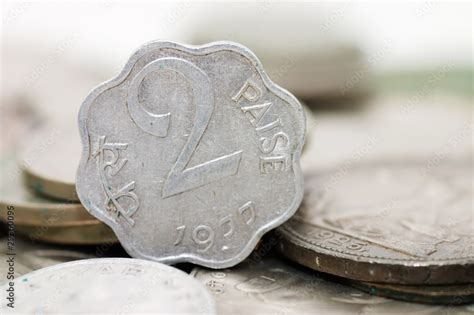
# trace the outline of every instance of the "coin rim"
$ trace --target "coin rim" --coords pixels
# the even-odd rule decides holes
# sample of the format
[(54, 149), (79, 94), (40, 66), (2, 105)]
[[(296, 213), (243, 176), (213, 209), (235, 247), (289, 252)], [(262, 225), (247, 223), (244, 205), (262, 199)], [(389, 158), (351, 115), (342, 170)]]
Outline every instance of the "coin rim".
[[(359, 256), (346, 252), (338, 251), (316, 244), (290, 227), (288, 222), (277, 229), (277, 233), (280, 234), (280, 243), (278, 247), (281, 254), (290, 259), (315, 270), (332, 274), (337, 276), (346, 277), (358, 281), (411, 285), (424, 284), (457, 284), (474, 283), (474, 280), (465, 279), (461, 281), (444, 281), (438, 277), (425, 279), (423, 283), (409, 278), (401, 273), (399, 268), (405, 268), (409, 271), (418, 270), (431, 277), (431, 269), (436, 269), (437, 274), (449, 274), (453, 272), (468, 274), (474, 272), (474, 256), (448, 259), (433, 259), (427, 260), (403, 259), (368, 256)], [(361, 163), (348, 168), (347, 171), (366, 168), (410, 166), (416, 165), (429, 166), (426, 162), (430, 159), (418, 159), (402, 159), (398, 160), (390, 159), (378, 159)], [(367, 271), (375, 268), (390, 269), (393, 278), (375, 281)], [(459, 158), (439, 163), (435, 167), (461, 167), (465, 165), (471, 165), (470, 159)], [(322, 177), (338, 172), (338, 167), (334, 168), (309, 172), (305, 178), (317, 176)], [(331, 267), (323, 266), (315, 267), (316, 263), (309, 263), (303, 256), (311, 257), (312, 261), (323, 258), (332, 260)], [(349, 269), (368, 270), (364, 273), (358, 272), (350, 275), (344, 272)], [(298, 248), (298, 252), (287, 249), (293, 247)], [(309, 223), (300, 221), (302, 225), (312, 225)], [(326, 228), (318, 226), (319, 229), (327, 230)]]

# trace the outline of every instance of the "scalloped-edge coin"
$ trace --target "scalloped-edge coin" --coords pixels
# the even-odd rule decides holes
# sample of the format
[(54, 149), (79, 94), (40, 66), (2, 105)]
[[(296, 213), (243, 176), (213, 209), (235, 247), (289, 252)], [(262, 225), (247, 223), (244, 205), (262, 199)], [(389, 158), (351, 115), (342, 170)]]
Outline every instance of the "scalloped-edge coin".
[(83, 152), (76, 179), (76, 186), (79, 198), (89, 212), (112, 227), (124, 248), (133, 257), (168, 263), (189, 262), (213, 268), (223, 268), (235, 265), (248, 256), (264, 233), (280, 225), (292, 216), (301, 202), (303, 193), (303, 179), (300, 167), (300, 156), (305, 134), (305, 116), (301, 106), (293, 95), (271, 82), (255, 55), (245, 47), (232, 42), (216, 42), (200, 46), (183, 45), (171, 42), (159, 41), (146, 44), (133, 54), (119, 75), (90, 92), (79, 112), (79, 123)]
[[(34, 271), (16, 279), (11, 287), (10, 283), (1, 287), (2, 304), (0, 308), (2, 314), (8, 313), (35, 314), (69, 314), (73, 313), (90, 314), (149, 314), (215, 314), (215, 305), (211, 296), (201, 284), (190, 276), (175, 268), (158, 263), (136, 259), (124, 258), (103, 258), (99, 259), (88, 259), (64, 263)], [(9, 293), (8, 289), (14, 287), (13, 309), (9, 307)]]

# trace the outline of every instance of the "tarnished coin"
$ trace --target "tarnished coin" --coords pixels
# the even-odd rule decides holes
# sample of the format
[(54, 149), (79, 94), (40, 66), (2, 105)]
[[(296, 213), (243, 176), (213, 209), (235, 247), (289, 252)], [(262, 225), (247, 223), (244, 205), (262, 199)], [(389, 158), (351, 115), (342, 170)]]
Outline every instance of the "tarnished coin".
[(42, 197), (34, 194), (24, 185), (20, 169), (17, 167), (14, 159), (1, 161), (1, 169), (2, 177), (0, 183), (0, 220), (5, 222), (14, 221), (16, 232), (24, 235), (32, 239), (64, 244), (97, 244), (113, 242), (117, 241), (113, 231), (106, 225), (92, 216), (78, 203), (70, 203), (60, 202)]
[(105, 258), (101, 259), (89, 259), (59, 264), (32, 272), (14, 280), (14, 309), (8, 307), (8, 291), (9, 285), (5, 285), (0, 288), (3, 302), (0, 309), (3, 313), (45, 313), (68, 314), (72, 313), (93, 314), (113, 313), (118, 314), (142, 314), (146, 313), (161, 314), (215, 314), (215, 307), (211, 296), (200, 283), (180, 270), (159, 263), (127, 258)]
[(474, 284), (444, 285), (432, 285), (428, 286), (422, 285), (400, 285), (362, 282), (356, 281), (350, 281), (348, 284), (354, 287), (374, 295), (408, 301), (411, 302), (417, 302), (429, 304), (436, 304), (459, 305), (463, 304), (474, 303)]
[(387, 299), (371, 295), (342, 284), (327, 280), (311, 270), (282, 261), (275, 258), (265, 258), (261, 260), (253, 260), (252, 256), (234, 268), (220, 271), (211, 270), (199, 267), (195, 268), (192, 273), (200, 282), (204, 284), (213, 295), (216, 301), (217, 310), (219, 314), (298, 314), (425, 314), (459, 314), (467, 311), (467, 307), (455, 307), (431, 306), (404, 302)]
[(280, 247), (282, 253), (293, 260), (317, 270), (348, 278), (370, 282), (404, 284), (449, 284), (474, 282), (474, 252), (472, 167), (470, 161), (437, 163), (400, 161), (366, 164), (358, 167), (339, 169), (333, 171), (314, 173), (307, 176), (305, 198), (296, 216), (279, 229), (282, 235)]
[(26, 184), (37, 192), (48, 197), (62, 200), (73, 201), (78, 201), (75, 186), (75, 176), (81, 153), (81, 146), (78, 131), (74, 128), (63, 126), (52, 126), (38, 133), (31, 142), (29, 142), (24, 150), (21, 164), (26, 180)]
[(200, 46), (188, 46), (162, 41), (147, 44), (134, 53), (123, 70), (117, 77), (93, 90), (83, 103), (79, 115), (79, 122), (83, 153), (77, 175), (77, 190), (80, 200), (92, 214), (112, 227), (124, 247), (131, 256), (169, 263), (187, 261), (215, 268), (229, 267), (236, 264), (248, 256), (261, 236), (267, 231), (281, 224), (294, 214), (301, 201), (303, 193), (303, 182), (299, 162), (305, 131), (305, 118), (301, 106), (293, 96), (270, 81), (257, 58), (243, 46), (228, 42), (218, 42)]

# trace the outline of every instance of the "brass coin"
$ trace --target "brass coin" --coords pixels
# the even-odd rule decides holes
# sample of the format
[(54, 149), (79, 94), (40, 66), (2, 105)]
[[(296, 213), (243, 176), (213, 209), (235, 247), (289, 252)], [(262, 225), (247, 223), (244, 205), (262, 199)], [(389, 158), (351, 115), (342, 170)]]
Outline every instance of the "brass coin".
[(21, 164), (26, 180), (26, 184), (40, 194), (52, 198), (68, 201), (79, 201), (76, 193), (75, 184), (75, 176), (81, 153), (81, 146), (78, 131), (74, 128), (59, 125), (52, 126), (40, 132), (29, 142), (23, 151)]
[(306, 191), (303, 203), (295, 216), (278, 229), (281, 234), (280, 251), (289, 258), (316, 270), (355, 280), (370, 282), (419, 285), (469, 283), (474, 282), (474, 242), (472, 201), (473, 193), (471, 161), (438, 163), (400, 161), (373, 163), (351, 168), (308, 174), (305, 180)]
[(374, 295), (412, 302), (416, 302), (430, 304), (460, 305), (465, 304), (474, 303), (474, 284), (447, 285), (417, 286), (372, 283), (351, 281), (347, 283), (356, 288)]
[[(15, 216), (14, 220), (16, 225), (38, 226), (67, 226), (79, 222), (90, 221), (99, 222), (87, 212), (80, 203), (70, 203), (60, 202), (42, 197), (35, 194), (24, 185), (24, 181), (21, 175), (21, 171), (14, 159), (1, 160), (1, 166), (2, 179), (0, 183), (0, 207), (3, 210), (10, 206), (14, 206)], [(7, 211), (0, 211), (0, 220), (7, 221)]]
[(92, 245), (117, 242), (115, 235), (111, 229), (100, 221), (94, 220), (95, 221), (77, 222), (77, 224), (68, 226), (40, 226), (16, 225), (15, 228), (16, 232), (33, 240), (37, 240), (57, 244), (82, 245)]

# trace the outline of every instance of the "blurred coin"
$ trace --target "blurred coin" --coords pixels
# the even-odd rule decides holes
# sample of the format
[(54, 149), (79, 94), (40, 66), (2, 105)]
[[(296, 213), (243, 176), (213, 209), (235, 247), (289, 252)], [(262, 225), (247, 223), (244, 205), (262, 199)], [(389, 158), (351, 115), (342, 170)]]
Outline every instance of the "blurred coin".
[(268, 257), (261, 259), (252, 256), (234, 268), (219, 271), (196, 267), (191, 274), (207, 287), (214, 297), (216, 301), (218, 313), (225, 314), (335, 314), (437, 314), (441, 311), (445, 314), (457, 314), (465, 309), (464, 307), (448, 308), (440, 306), (431, 306), (408, 303), (386, 299), (370, 295), (345, 285), (327, 280), (319, 274), (308, 269), (274, 258)]
[(230, 42), (217, 42), (199, 46), (184, 45), (165, 41), (156, 41), (144, 45), (132, 55), (121, 73), (115, 78), (99, 86), (88, 95), (79, 112), (79, 122), (83, 151), (77, 174), (77, 191), (81, 201), (89, 212), (113, 228), (122, 245), (131, 256), (169, 263), (190, 262), (216, 268), (223, 268), (237, 264), (249, 255), (263, 234), (281, 224), (294, 214), (303, 197), (303, 179), (300, 171), (299, 160), (305, 136), (305, 117), (301, 106), (294, 96), (270, 81), (255, 55), (242, 45)]
[(439, 304), (456, 305), (472, 303), (474, 302), (474, 284), (446, 285), (432, 285), (428, 286), (424, 285), (417, 285), (415, 286), (373, 283), (353, 281), (348, 282), (348, 284), (354, 287), (374, 295), (408, 301), (411, 302), (417, 302), (431, 304)]
[[(207, 6), (202, 6), (197, 19), (190, 24), (188, 37), (191, 42), (198, 44), (224, 39), (240, 42), (252, 49), (260, 58), (270, 78), (304, 100), (331, 100), (366, 96), (369, 92), (369, 80), (372, 76), (369, 59), (364, 56), (352, 36), (347, 36), (350, 25), (343, 29), (338, 29), (338, 25), (328, 20), (328, 16), (338, 11), (348, 9), (343, 6), (331, 9), (319, 3), (300, 3), (297, 7), (290, 3), (244, 3), (240, 2), (221, 5), (213, 3)], [(314, 107), (322, 102), (311, 102), (307, 104)], [(233, 20), (239, 20), (241, 23), (228, 23)]]
[(3, 302), (1, 306), (2, 313), (56, 313), (60, 314), (73, 313), (95, 314), (102, 313), (125, 313), (181, 314), (186, 313), (215, 314), (215, 307), (211, 296), (200, 283), (180, 270), (158, 263), (134, 259), (118, 258), (105, 258), (101, 259), (89, 259), (59, 264), (32, 272), (15, 280), (15, 308), (11, 309), (5, 304), (8, 285), (1, 286), (2, 298)]
[(81, 146), (78, 132), (74, 126), (69, 127), (57, 125), (53, 127), (49, 127), (36, 134), (31, 141), (28, 141), (27, 146), (24, 151), (21, 164), (23, 169), (28, 186), (41, 194), (52, 198), (69, 201), (78, 201), (75, 186), (75, 176), (81, 153)]
[[(51, 246), (46, 244), (29, 242), (18, 237), (15, 241), (15, 264), (13, 269), (13, 275), (17, 278), (27, 273), (32, 271), (64, 262), (82, 259), (92, 258), (93, 256), (82, 252), (56, 246)], [(2, 246), (0, 249), (0, 276), (0, 286), (10, 280), (7, 277), (9, 270), (8, 258), (12, 256), (7, 255), (8, 251), (6, 246)], [(0, 242), (6, 242), (6, 238), (1, 238)]]
[[(20, 174), (20, 170), (16, 165), (15, 160), (2, 160), (1, 166), (2, 176), (0, 184), (0, 220), (4, 221), (13, 220), (17, 232), (32, 239), (64, 244), (99, 244), (113, 242), (117, 241), (113, 231), (106, 225), (89, 214), (80, 203), (64, 203), (42, 197), (34, 194), (24, 185)], [(14, 215), (9, 217), (9, 213), (5, 210), (10, 207), (14, 207), (12, 211)]]
[(296, 215), (279, 229), (282, 235), (280, 250), (286, 256), (313, 269), (352, 279), (371, 282), (403, 284), (449, 284), (474, 282), (474, 242), (472, 200), (473, 194), (471, 161), (453, 161), (440, 164), (427, 161), (399, 161), (374, 163), (356, 167), (309, 174), (306, 178), (306, 194), (302, 205)]
[(17, 233), (27, 237), (32, 240), (36, 240), (59, 244), (82, 245), (91, 245), (117, 242), (115, 235), (110, 228), (99, 220), (92, 220), (88, 221), (79, 221), (74, 224), (57, 226), (35, 226), (16, 224), (14, 229)]

